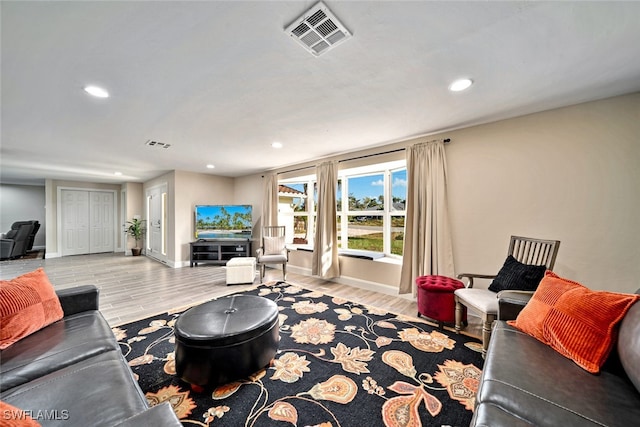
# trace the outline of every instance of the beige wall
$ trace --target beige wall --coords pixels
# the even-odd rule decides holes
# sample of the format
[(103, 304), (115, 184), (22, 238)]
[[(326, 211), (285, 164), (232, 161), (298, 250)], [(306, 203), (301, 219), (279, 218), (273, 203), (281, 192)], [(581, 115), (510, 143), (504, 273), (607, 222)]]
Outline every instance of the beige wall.
[[(373, 290), (382, 293), (396, 295), (401, 271), (401, 264), (398, 262), (388, 262), (374, 261), (346, 256), (339, 256), (340, 273), (340, 277), (332, 279), (333, 281), (354, 286)], [(312, 257), (311, 251), (297, 251), (295, 250), (290, 252), (288, 270), (300, 274), (311, 275)]]
[(180, 171), (175, 171), (175, 206), (173, 212), (175, 212), (175, 256), (174, 261), (186, 264), (189, 259), (189, 242), (194, 241), (194, 206), (198, 204), (218, 204), (233, 203), (234, 197), (234, 179), (226, 177)]
[(247, 204), (252, 205), (252, 220), (253, 224), (252, 237), (252, 254), (259, 246), (259, 240), (261, 223), (263, 191), (263, 187), (264, 183), (262, 174), (257, 174), (234, 179), (234, 198), (233, 203), (238, 204)]
[(561, 240), (561, 244), (554, 270), (560, 275), (576, 280), (593, 289), (633, 292), (640, 287), (640, 221), (640, 142), (640, 93), (540, 113), (448, 133), (453, 142), (447, 148), (450, 211), (453, 228), (456, 272), (492, 272), (498, 270), (504, 260), (509, 238), (512, 234)]
[[(558, 274), (579, 281), (590, 288), (626, 292), (633, 292), (640, 287), (640, 220), (640, 142), (640, 94), (633, 94), (530, 115), (430, 136), (419, 140), (450, 137), (453, 141), (447, 147), (449, 204), (452, 226), (456, 272), (496, 273), (504, 261), (511, 234), (562, 240), (555, 269)], [(400, 271), (397, 265), (341, 258), (342, 274), (356, 280), (398, 286)], [(292, 268), (309, 269), (310, 257), (304, 254), (295, 254), (291, 259)], [(418, 139), (379, 147), (378, 153), (409, 145)], [(372, 151), (368, 151), (335, 158), (353, 157)]]
[[(143, 183), (126, 183), (122, 185), (121, 191), (124, 195), (125, 201), (125, 207), (124, 218), (122, 218), (122, 224), (126, 226), (126, 222), (132, 220), (136, 216), (140, 215), (140, 218), (144, 218), (144, 204)], [(123, 246), (124, 251), (130, 251), (130, 248), (135, 247), (135, 241), (132, 237), (127, 235), (125, 243)]]

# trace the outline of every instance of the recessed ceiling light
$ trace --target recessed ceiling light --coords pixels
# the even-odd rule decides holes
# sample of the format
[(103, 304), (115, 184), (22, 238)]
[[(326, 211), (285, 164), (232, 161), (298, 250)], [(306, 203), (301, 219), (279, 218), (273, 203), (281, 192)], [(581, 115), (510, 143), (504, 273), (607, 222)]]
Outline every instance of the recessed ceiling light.
[(108, 98), (109, 94), (106, 90), (102, 88), (97, 86), (90, 85), (84, 87), (85, 92), (93, 96), (101, 98)]
[(466, 78), (462, 79), (459, 79), (450, 84), (449, 89), (450, 91), (459, 92), (457, 91), (462, 91), (470, 87), (473, 83), (474, 82), (470, 79)]
[(212, 164), (208, 164), (205, 166), (209, 169), (213, 169), (216, 167)]
[(122, 176), (122, 172), (117, 171), (113, 173), (115, 174), (113, 175), (118, 176)]
[(274, 142), (270, 145), (274, 148), (282, 148), (283, 146), (284, 145), (280, 142)]

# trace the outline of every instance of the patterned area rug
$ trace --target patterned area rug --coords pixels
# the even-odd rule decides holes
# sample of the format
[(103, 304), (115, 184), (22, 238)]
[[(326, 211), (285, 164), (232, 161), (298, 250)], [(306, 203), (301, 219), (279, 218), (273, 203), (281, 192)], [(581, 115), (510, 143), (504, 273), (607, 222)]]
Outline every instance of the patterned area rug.
[(421, 319), (397, 315), (283, 282), (265, 283), (243, 294), (258, 295), (274, 300), (280, 308), (280, 337), (279, 350), (270, 366), (245, 379), (200, 393), (193, 392), (189, 386), (175, 377), (173, 326), (180, 313), (169, 313), (112, 329), (151, 406), (169, 400), (184, 426), (320, 426), (324, 427), (371, 426), (468, 426), (471, 419), (482, 363), (480, 343), (464, 335), (443, 331)]

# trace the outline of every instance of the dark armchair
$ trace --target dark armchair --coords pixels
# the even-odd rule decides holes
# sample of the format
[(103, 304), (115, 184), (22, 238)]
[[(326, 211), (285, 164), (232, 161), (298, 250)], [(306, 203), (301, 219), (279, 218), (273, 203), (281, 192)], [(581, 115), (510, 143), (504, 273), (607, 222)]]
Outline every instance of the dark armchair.
[(9, 259), (18, 258), (24, 255), (27, 251), (29, 247), (29, 243), (33, 246), (33, 241), (35, 237), (34, 228), (36, 223), (39, 225), (38, 221), (17, 221), (12, 224), (11, 228), (0, 241), (0, 259)]
[(25, 252), (31, 251), (33, 248), (34, 243), (36, 235), (40, 228), (40, 224), (38, 220), (34, 220), (30, 221), (25, 221), (33, 223), (33, 228), (31, 232), (27, 241), (26, 250)]

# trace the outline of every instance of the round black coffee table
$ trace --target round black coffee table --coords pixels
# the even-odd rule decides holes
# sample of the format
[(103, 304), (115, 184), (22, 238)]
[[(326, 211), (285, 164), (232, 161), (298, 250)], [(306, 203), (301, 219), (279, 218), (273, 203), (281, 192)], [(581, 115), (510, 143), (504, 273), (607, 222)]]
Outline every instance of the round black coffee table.
[(201, 391), (205, 388), (224, 384), (247, 377), (268, 365), (277, 352), (279, 337), (279, 322), (277, 305), (269, 299), (256, 296), (236, 295), (210, 301), (185, 311), (177, 320), (175, 326), (176, 347), (175, 352), (176, 375), (184, 381), (190, 383), (193, 391)]

